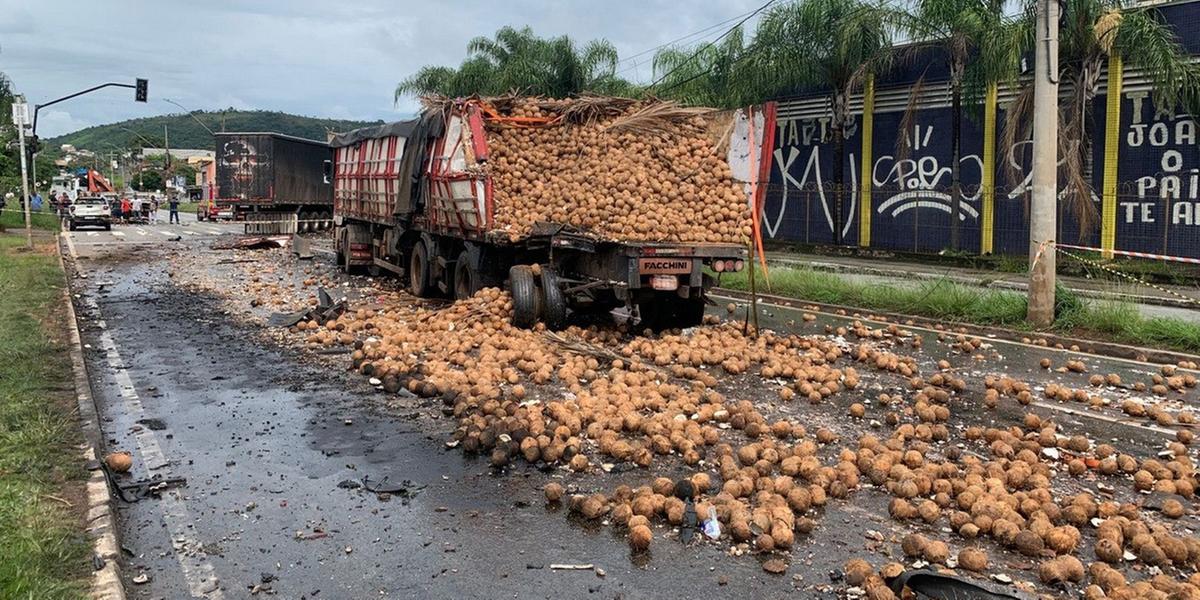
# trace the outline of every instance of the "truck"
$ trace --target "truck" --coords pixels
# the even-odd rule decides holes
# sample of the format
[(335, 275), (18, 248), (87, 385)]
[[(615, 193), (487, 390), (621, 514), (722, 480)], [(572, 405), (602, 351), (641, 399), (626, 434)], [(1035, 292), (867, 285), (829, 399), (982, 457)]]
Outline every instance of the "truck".
[[(495, 114), (479, 101), (456, 102), (448, 110), (429, 110), (416, 119), (360, 129), (333, 137), (334, 235), (336, 260), (344, 271), (367, 268), (373, 275), (388, 271), (407, 278), (409, 291), (418, 298), (444, 294), (456, 299), (468, 298), (481, 288), (506, 284), (512, 296), (514, 325), (530, 328), (540, 322), (552, 330), (566, 326), (568, 313), (600, 315), (624, 306), (646, 328), (661, 329), (701, 324), (714, 274), (745, 269), (747, 247), (731, 243), (623, 241), (563, 222), (538, 221), (519, 237), (498, 228), (495, 219), (497, 182), (486, 166), (489, 154), (487, 129)], [(770, 135), (754, 137), (759, 143), (737, 145), (743, 162), (748, 151), (769, 155), (761, 140)]]
[(291, 233), (323, 230), (329, 227), (333, 214), (332, 182), (325, 173), (326, 166), (332, 159), (333, 151), (329, 143), (271, 132), (222, 132), (214, 135), (216, 151), (216, 192), (210, 216), (231, 216), (237, 220), (246, 222), (246, 233)]
[[(58, 208), (58, 199), (65, 193), (70, 204), (82, 195), (96, 195), (115, 192), (113, 185), (99, 172), (87, 167), (81, 167), (70, 171), (62, 170), (51, 179), (50, 195), (51, 205)], [(63, 205), (62, 210), (67, 208)]]

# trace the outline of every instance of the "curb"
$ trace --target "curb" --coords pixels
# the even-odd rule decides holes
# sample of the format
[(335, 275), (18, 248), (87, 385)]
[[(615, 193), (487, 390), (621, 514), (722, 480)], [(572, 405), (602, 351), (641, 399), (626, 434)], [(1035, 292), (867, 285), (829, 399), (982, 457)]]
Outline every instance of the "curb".
[[(805, 267), (819, 271), (877, 276), (894, 277), (899, 273), (915, 279), (928, 280), (944, 279), (967, 286), (1026, 292), (1029, 286), (1025, 283), (998, 279), (986, 282), (976, 277), (948, 274), (941, 274), (916, 270), (897, 270), (865, 265), (850, 265), (843, 263), (785, 257), (768, 257), (766, 262), (787, 267)], [(1136, 304), (1153, 305), (1196, 310), (1196, 304), (1165, 296), (1139, 295), (1120, 292), (1068, 287), (1073, 292), (1082, 297), (1103, 300), (1112, 300), (1130, 302)]]
[[(1011, 342), (1020, 342), (1025, 338), (1045, 338), (1053, 351), (1052, 344), (1059, 343), (1068, 348), (1074, 345), (1080, 348), (1079, 352), (1155, 364), (1175, 364), (1181, 360), (1200, 361), (1200, 356), (1186, 353), (1127, 345), (1118, 343), (1070, 337), (1042, 331), (1031, 330), (1027, 331), (932, 318), (850, 306), (831, 304), (770, 294), (758, 293), (759, 303), (773, 304), (795, 309), (811, 304), (830, 314), (837, 310), (845, 310), (847, 316), (861, 314), (860, 320), (869, 320), (866, 315), (888, 318), (890, 323), (902, 323), (908, 320), (931, 331), (939, 325), (947, 326), (946, 333), (958, 327), (977, 335), (991, 336)], [(747, 292), (725, 288), (713, 287), (712, 294), (736, 300), (749, 302), (752, 296)]]
[[(88, 509), (86, 519), (86, 532), (93, 538), (93, 556), (104, 560), (104, 567), (93, 571), (90, 589), (90, 597), (96, 600), (125, 600), (126, 596), (120, 575), (119, 561), (120, 547), (117, 538), (117, 529), (112, 507), (112, 496), (103, 470), (91, 470), (86, 486)], [(82, 455), (85, 462), (92, 463), (101, 459), (96, 454), (96, 448), (101, 447), (103, 438), (99, 425), (99, 417), (92, 393), (83, 351), (78, 322), (74, 307), (70, 280), (60, 243), (58, 255), (66, 284), (63, 293), (66, 304), (70, 339), (70, 352), (79, 412), (80, 425), (87, 442), (82, 449)]]

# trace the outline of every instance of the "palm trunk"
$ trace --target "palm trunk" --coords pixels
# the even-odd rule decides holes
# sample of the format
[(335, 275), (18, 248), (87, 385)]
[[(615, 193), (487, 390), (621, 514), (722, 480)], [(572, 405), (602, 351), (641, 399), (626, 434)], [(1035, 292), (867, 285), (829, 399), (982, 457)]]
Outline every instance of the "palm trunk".
[(950, 246), (951, 250), (958, 250), (960, 245), (961, 194), (961, 175), (960, 171), (961, 155), (961, 137), (962, 119), (961, 96), (963, 64), (957, 63), (952, 66), (952, 132), (951, 182), (950, 199), (951, 207)]
[(833, 168), (834, 198), (834, 237), (835, 243), (840, 245), (844, 243), (844, 217), (843, 212), (845, 180), (844, 165), (846, 159), (845, 138), (845, 122), (848, 109), (848, 94), (840, 91), (835, 93), (831, 126), (833, 138), (835, 158)]
[(834, 125), (833, 130), (833, 136), (835, 160), (833, 167), (834, 197), (834, 237), (835, 243), (840, 245), (844, 243), (844, 218), (843, 213), (844, 191), (844, 174), (845, 148), (844, 129), (839, 125)]

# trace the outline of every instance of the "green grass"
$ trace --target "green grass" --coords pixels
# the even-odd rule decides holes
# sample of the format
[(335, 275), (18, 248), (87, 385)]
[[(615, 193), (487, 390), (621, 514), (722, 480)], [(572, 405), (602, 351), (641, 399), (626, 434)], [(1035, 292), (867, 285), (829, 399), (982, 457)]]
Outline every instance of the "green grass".
[[(199, 203), (195, 202), (187, 202), (185, 203), (180, 203), (178, 207), (178, 212), (182, 214), (186, 213), (195, 214)], [(166, 207), (169, 209), (169, 206)]]
[[(774, 267), (770, 273), (771, 293), (804, 300), (888, 312), (908, 314), (956, 322), (1024, 328), (1027, 306), (1026, 295), (1017, 292), (975, 288), (943, 280), (916, 282), (912, 285), (893, 285), (852, 281), (837, 274), (804, 269)], [(1086, 301), (1061, 286), (1057, 293), (1056, 321), (1052, 329), (1064, 333), (1192, 353), (1200, 353), (1200, 323), (1168, 318), (1146, 318), (1130, 303), (1110, 300)], [(722, 274), (721, 286), (742, 291), (749, 290), (747, 272)], [(768, 292), (760, 275), (758, 285), (759, 292)]]
[[(51, 230), (56, 231), (60, 229), (60, 220), (57, 215), (52, 212), (42, 211), (36, 211), (31, 213), (31, 226), (36, 229)], [(24, 217), (24, 213), (19, 211), (6, 209), (0, 212), (0, 224), (10, 230), (19, 229), (23, 229), (25, 224)]]
[(22, 236), (0, 236), (0, 451), (0, 598), (83, 598), (90, 550), (79, 515), (62, 502), (74, 502), (76, 511), (84, 509), (78, 497), (72, 498), (68, 488), (77, 489), (85, 476), (77, 448), (80, 440), (73, 409), (71, 370), (64, 348), (50, 338), (43, 323), (61, 324), (61, 314), (51, 311), (62, 298), (63, 275), (53, 254), (45, 249), (24, 253)]

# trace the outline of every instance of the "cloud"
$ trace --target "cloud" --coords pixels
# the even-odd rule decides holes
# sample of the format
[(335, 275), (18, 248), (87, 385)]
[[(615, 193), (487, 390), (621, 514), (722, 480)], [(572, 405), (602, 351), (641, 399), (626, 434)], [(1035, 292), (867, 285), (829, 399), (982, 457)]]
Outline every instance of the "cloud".
[[(461, 0), (455, 3), (364, 0), (342, 3), (313, 0), (243, 2), (218, 0), (183, 5), (152, 0), (128, 0), (124, 2), (0, 0), (1, 68), (9, 74), (17, 90), (35, 104), (107, 81), (130, 82), (137, 76), (150, 79), (150, 103), (133, 103), (131, 89), (108, 89), (55, 106), (62, 115), (39, 123), (39, 134), (49, 137), (90, 125), (180, 111), (161, 99), (169, 98), (191, 109), (249, 108), (368, 120), (407, 118), (418, 108), (414, 99), (392, 100), (396, 83), (426, 64), (457, 65), (464, 57), (468, 39), (491, 34), (504, 25), (529, 25), (541, 36), (568, 34), (579, 43), (601, 36), (610, 40), (625, 57), (755, 9), (758, 0), (720, 0), (684, 3), (665, 0), (634, 0), (614, 2), (512, 0), (501, 5), (484, 0)], [(643, 55), (635, 69), (632, 61), (619, 65), (626, 77), (650, 78), (649, 55)], [(713, 29), (708, 40), (725, 30)]]

